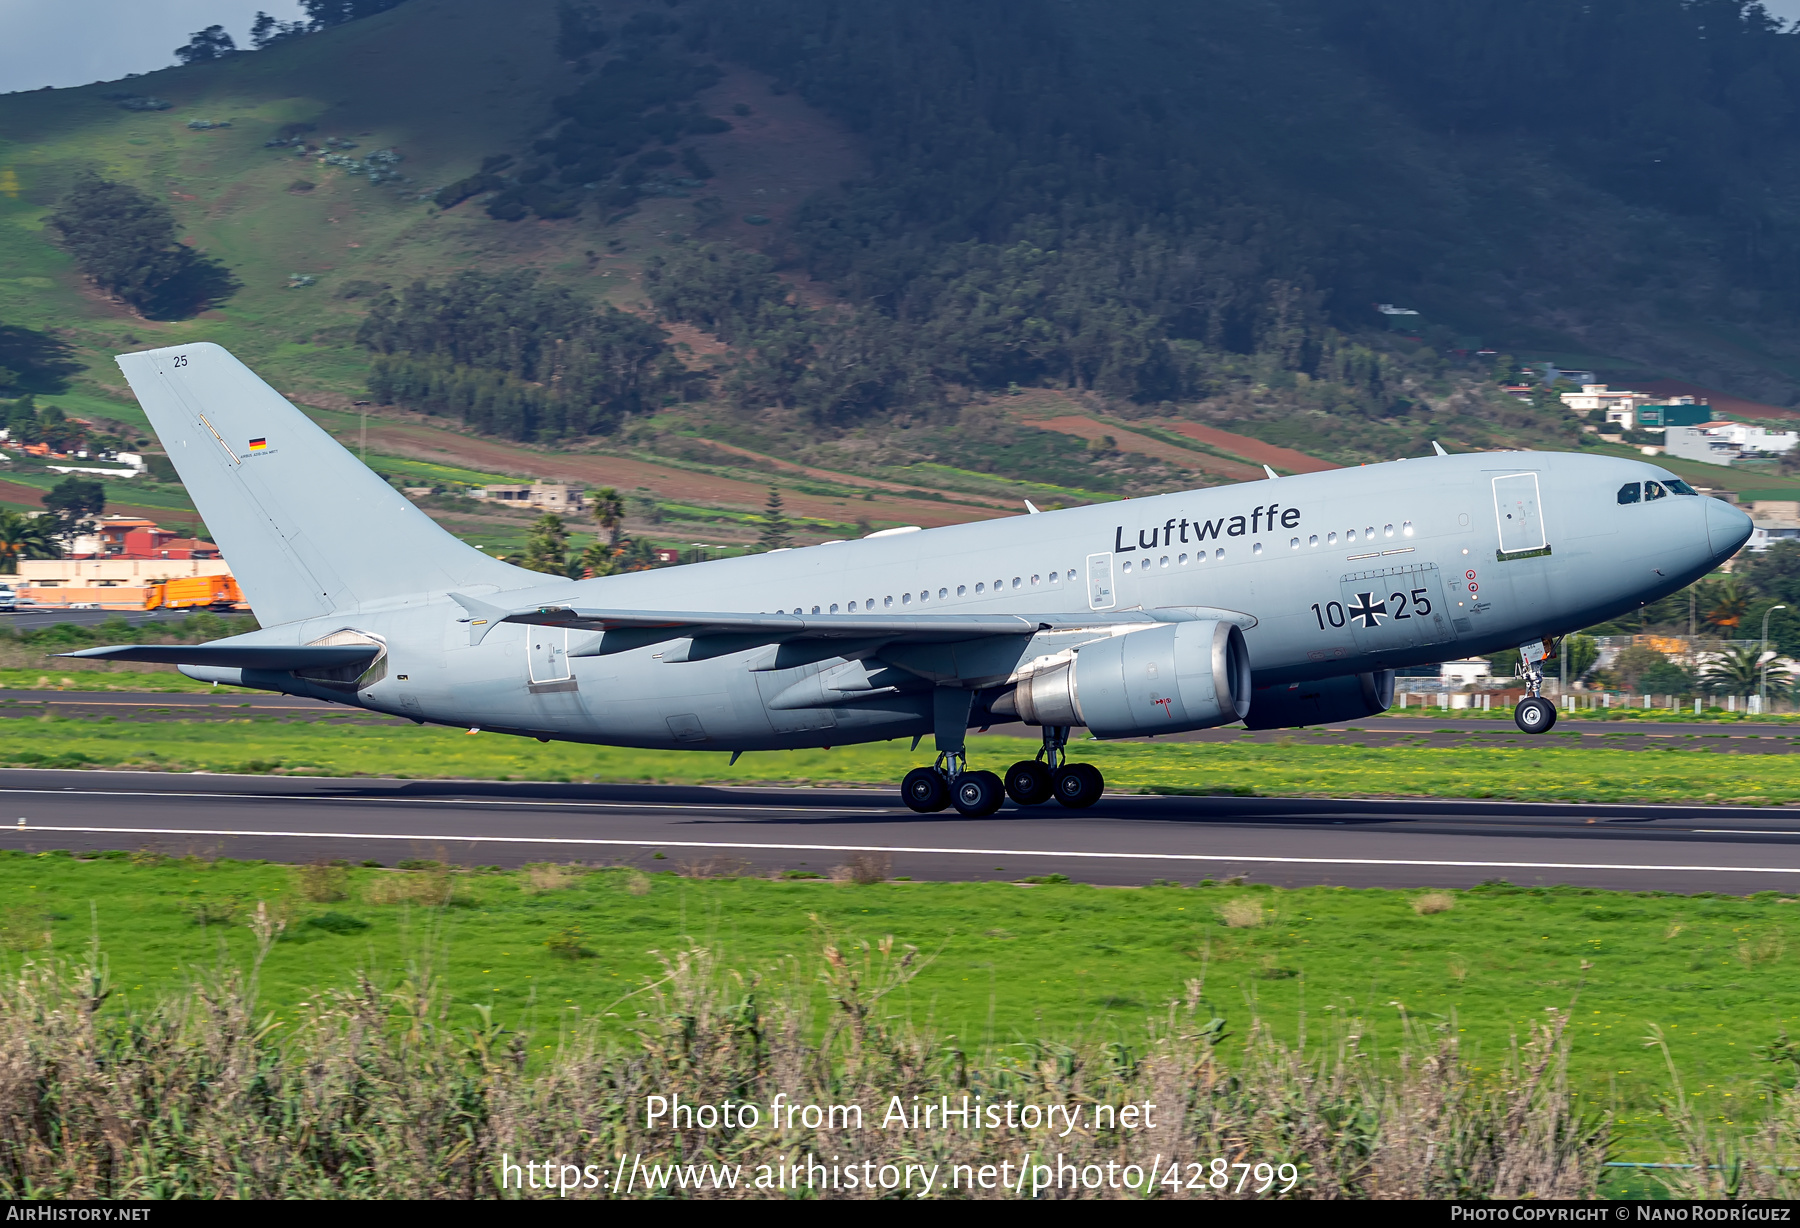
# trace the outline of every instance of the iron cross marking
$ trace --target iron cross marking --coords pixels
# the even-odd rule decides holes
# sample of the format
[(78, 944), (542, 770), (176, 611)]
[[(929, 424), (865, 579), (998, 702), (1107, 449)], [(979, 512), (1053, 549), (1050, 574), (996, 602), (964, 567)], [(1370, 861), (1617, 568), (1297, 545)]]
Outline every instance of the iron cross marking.
[(1352, 617), (1360, 619), (1365, 630), (1379, 627), (1381, 617), (1387, 613), (1387, 607), (1385, 601), (1371, 603), (1374, 594), (1366, 592), (1358, 594), (1358, 603), (1351, 606), (1348, 612)]

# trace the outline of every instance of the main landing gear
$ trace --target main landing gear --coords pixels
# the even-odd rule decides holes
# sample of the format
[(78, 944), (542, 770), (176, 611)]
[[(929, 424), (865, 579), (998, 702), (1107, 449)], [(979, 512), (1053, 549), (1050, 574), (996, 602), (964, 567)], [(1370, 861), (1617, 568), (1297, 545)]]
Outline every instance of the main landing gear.
[(1524, 733), (1536, 735), (1548, 732), (1556, 724), (1557, 712), (1555, 704), (1541, 696), (1543, 677), (1541, 662), (1550, 654), (1551, 640), (1531, 641), (1521, 647), (1521, 661), (1528, 694), (1515, 708), (1515, 723)]
[(1035, 759), (1014, 763), (1002, 778), (989, 771), (968, 771), (962, 751), (941, 751), (936, 766), (911, 770), (902, 781), (901, 794), (907, 806), (916, 812), (933, 813), (952, 806), (965, 817), (983, 817), (995, 813), (1008, 795), (1020, 806), (1037, 806), (1053, 799), (1072, 810), (1091, 807), (1103, 794), (1104, 781), (1100, 772), (1091, 765), (1064, 761), (1068, 727), (1045, 727), (1043, 749)]

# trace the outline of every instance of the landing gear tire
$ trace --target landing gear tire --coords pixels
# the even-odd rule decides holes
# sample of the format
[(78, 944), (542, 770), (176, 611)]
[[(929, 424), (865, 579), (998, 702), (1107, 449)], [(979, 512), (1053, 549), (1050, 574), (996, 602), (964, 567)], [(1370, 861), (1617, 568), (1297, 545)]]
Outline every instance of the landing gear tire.
[(901, 792), (904, 803), (916, 813), (934, 813), (945, 809), (951, 802), (950, 789), (942, 774), (934, 768), (921, 767), (908, 772), (902, 781)]
[(987, 817), (999, 809), (1006, 796), (1001, 778), (989, 771), (972, 771), (961, 774), (951, 786), (951, 803), (961, 815), (972, 818)]
[(1548, 732), (1556, 723), (1557, 709), (1550, 700), (1540, 697), (1529, 697), (1522, 700), (1515, 709), (1515, 723), (1523, 732), (1534, 735)]
[(1039, 805), (1050, 800), (1053, 793), (1053, 774), (1048, 766), (1036, 760), (1024, 760), (1016, 763), (1010, 767), (1005, 775), (1005, 792), (1020, 806)]
[(1102, 774), (1090, 764), (1066, 764), (1053, 777), (1053, 789), (1056, 800), (1069, 809), (1084, 809), (1090, 807), (1098, 801), (1103, 793), (1104, 783)]

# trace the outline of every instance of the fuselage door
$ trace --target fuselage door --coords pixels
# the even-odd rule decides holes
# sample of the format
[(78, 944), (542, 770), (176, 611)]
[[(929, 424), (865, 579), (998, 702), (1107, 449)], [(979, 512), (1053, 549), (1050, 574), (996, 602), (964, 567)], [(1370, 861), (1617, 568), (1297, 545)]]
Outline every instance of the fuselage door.
[(527, 626), (527, 637), (530, 684), (537, 685), (566, 681), (571, 678), (567, 649), (568, 629), (562, 628)]
[(1451, 615), (1443, 596), (1439, 569), (1433, 563), (1349, 573), (1341, 578), (1342, 612), (1325, 612), (1335, 626), (1339, 617), (1346, 619), (1359, 651), (1374, 654), (1399, 651), (1452, 640)]
[(1534, 473), (1518, 473), (1492, 478), (1499, 535), (1499, 550), (1504, 555), (1513, 555), (1545, 549), (1546, 541), (1539, 499), (1538, 475)]
[(1087, 560), (1087, 579), (1090, 610), (1112, 609), (1116, 603), (1113, 573), (1113, 554), (1109, 552), (1088, 555)]

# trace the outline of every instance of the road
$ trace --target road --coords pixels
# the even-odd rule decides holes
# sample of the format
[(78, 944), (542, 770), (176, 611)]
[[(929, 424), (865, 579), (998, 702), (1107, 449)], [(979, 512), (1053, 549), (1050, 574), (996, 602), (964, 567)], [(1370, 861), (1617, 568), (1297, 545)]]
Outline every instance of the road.
[(181, 622), (189, 612), (185, 610), (74, 610), (29, 607), (21, 610), (0, 614), (0, 627), (7, 627), (19, 631), (40, 629), (59, 624), (94, 625), (113, 619), (122, 619), (130, 625), (137, 625), (148, 622)]
[(293, 861), (340, 858), (389, 864), (411, 857), (508, 866), (543, 860), (631, 864), (706, 874), (804, 869), (822, 873), (860, 854), (889, 860), (892, 874), (920, 879), (1012, 879), (1051, 873), (1106, 886), (1238, 876), (1279, 885), (1464, 886), (1487, 880), (1681, 892), (1800, 892), (1800, 810), (1504, 803), (1485, 801), (1367, 801), (1109, 796), (1090, 812), (1009, 808), (986, 820), (911, 813), (887, 790), (547, 784), (0, 770), (0, 847), (26, 851), (119, 849)]

